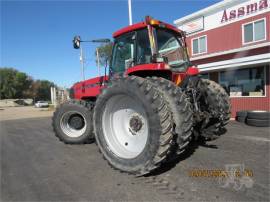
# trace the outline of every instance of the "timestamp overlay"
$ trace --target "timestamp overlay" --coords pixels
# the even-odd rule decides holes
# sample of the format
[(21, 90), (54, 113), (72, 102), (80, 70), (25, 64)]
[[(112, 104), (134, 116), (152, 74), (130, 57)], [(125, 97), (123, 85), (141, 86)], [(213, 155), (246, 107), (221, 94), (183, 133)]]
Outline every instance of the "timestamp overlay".
[(254, 173), (252, 169), (246, 168), (244, 164), (226, 164), (224, 168), (220, 169), (207, 169), (195, 168), (188, 171), (188, 175), (189, 177), (198, 178), (216, 178), (218, 181), (218, 183), (221, 187), (226, 188), (232, 188), (236, 190), (240, 190), (246, 188), (252, 188), (254, 183), (254, 178), (253, 180)]

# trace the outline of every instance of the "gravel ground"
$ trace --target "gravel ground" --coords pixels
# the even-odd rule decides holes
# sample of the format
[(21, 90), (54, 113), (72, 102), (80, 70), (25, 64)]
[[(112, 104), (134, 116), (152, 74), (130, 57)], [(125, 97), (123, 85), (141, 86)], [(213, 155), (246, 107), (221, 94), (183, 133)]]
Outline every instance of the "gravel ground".
[[(197, 143), (192, 143), (189, 150), (174, 162), (165, 165), (150, 176), (137, 178), (114, 170), (103, 160), (95, 144), (75, 145), (65, 145), (55, 137), (52, 130), (50, 117), (1, 121), (1, 127), (1, 201), (202, 201), (269, 201), (270, 179), (269, 153), (270, 139), (269, 128), (260, 128), (252, 127), (232, 121), (227, 128), (227, 133), (218, 139), (207, 144)], [(215, 170), (221, 170), (230, 175), (225, 177), (213, 175)], [(230, 174), (235, 169), (241, 174), (236, 176)]]
[(48, 110), (48, 108), (36, 108), (33, 106), (24, 106), (22, 107), (4, 107), (0, 108), (0, 121), (7, 120), (11, 120), (27, 118), (45, 117), (52, 116), (52, 114), (53, 112)]

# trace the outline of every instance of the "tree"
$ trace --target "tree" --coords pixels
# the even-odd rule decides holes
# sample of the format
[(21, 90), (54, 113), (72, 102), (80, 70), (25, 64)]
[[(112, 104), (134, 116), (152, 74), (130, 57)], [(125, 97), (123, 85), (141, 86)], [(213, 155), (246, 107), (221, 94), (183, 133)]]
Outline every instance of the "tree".
[[(113, 43), (105, 43), (107, 44), (103, 44), (98, 47), (97, 48), (99, 53), (99, 57), (100, 65), (105, 67), (107, 65), (111, 58)], [(97, 52), (95, 52), (95, 56), (97, 56)], [(97, 64), (97, 59), (96, 62)]]
[(32, 98), (38, 100), (49, 100), (50, 98), (50, 89), (52, 86), (56, 86), (55, 84), (47, 80), (34, 80), (28, 75), (13, 68), (0, 68), (0, 99), (4, 99), (25, 98)]
[(10, 98), (14, 98), (16, 94), (17, 90), (16, 89), (16, 85), (14, 81), (15, 81), (15, 76), (17, 72), (18, 71), (12, 68), (3, 68), (1, 69), (0, 70), (0, 95), (1, 99)]
[(31, 85), (33, 81), (28, 75), (22, 72), (16, 72), (14, 80), (14, 85), (16, 89), (16, 92), (14, 97), (17, 98), (25, 98), (24, 95), (25, 97), (25, 92), (28, 90)]
[(54, 86), (55, 86), (55, 84), (47, 80), (36, 80), (34, 86), (35, 100), (50, 100), (51, 95), (50, 88)]

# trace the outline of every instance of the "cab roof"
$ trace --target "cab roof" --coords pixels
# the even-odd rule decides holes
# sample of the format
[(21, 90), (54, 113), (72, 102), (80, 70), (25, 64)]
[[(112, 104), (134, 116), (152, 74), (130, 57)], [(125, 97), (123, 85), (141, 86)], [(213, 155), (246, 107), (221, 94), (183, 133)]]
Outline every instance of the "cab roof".
[[(140, 29), (147, 27), (147, 23), (145, 22), (140, 22), (135, 24), (134, 24), (123, 28), (113, 33), (113, 37), (115, 38), (123, 34)], [(159, 21), (159, 25), (153, 25), (156, 26), (162, 27), (168, 29), (169, 29), (175, 32), (179, 33), (183, 32), (181, 30), (172, 25)]]

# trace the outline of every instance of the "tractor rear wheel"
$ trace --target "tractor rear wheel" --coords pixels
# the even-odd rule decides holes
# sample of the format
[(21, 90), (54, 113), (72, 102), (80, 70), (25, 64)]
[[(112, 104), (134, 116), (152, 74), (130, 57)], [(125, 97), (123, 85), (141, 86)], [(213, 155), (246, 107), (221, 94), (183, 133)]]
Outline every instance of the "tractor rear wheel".
[(146, 79), (134, 76), (131, 76), (126, 78), (122, 78), (112, 81), (111, 85), (105, 88), (97, 100), (94, 111), (94, 130), (97, 143), (101, 152), (110, 165), (119, 170), (133, 174), (140, 175), (146, 174), (158, 167), (166, 158), (170, 152), (173, 140), (173, 122), (170, 109), (162, 94)]
[(178, 147), (177, 151), (178, 153), (183, 151), (192, 139), (193, 121), (193, 112), (191, 108), (191, 104), (188, 99), (185, 93), (177, 86), (172, 82), (163, 78), (153, 77), (152, 78), (148, 78), (156, 87), (157, 89), (163, 93), (166, 100), (169, 104), (173, 115), (174, 123), (174, 132), (177, 136), (176, 135), (176, 140)]
[(61, 141), (68, 144), (80, 144), (92, 142), (94, 138), (92, 118), (93, 114), (92, 110), (94, 104), (92, 103), (81, 100), (72, 100), (60, 105), (56, 110), (53, 115), (52, 124), (56, 137)]
[(228, 123), (230, 119), (231, 112), (230, 111), (231, 107), (228, 94), (226, 92), (220, 85), (213, 81), (206, 79), (201, 79), (198, 88), (201, 93), (201, 96), (199, 101), (200, 103), (201, 111), (203, 111), (207, 112), (210, 116), (209, 123), (208, 121), (207, 125), (202, 128), (201, 127), (199, 123), (195, 128), (199, 131), (198, 132), (199, 134), (204, 137), (205, 140), (212, 140), (218, 138), (222, 132), (224, 128)]

